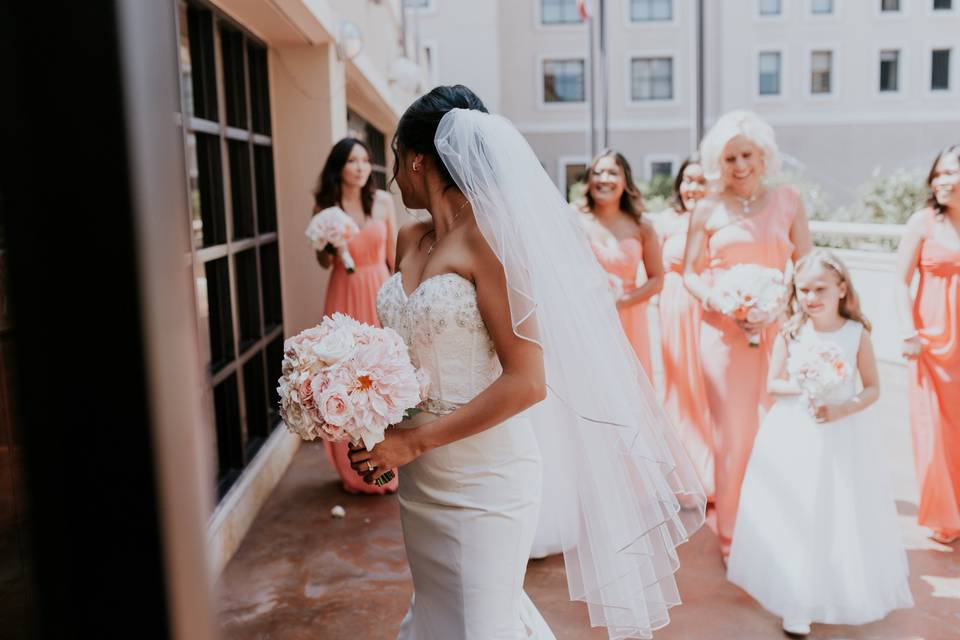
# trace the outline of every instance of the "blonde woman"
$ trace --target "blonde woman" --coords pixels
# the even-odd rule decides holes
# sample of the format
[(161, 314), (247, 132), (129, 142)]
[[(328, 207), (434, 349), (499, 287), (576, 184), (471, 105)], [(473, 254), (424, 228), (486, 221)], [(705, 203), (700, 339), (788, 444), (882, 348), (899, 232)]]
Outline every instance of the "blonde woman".
[[(701, 142), (701, 154), (704, 172), (711, 184), (711, 193), (697, 204), (691, 220), (684, 257), (684, 283), (703, 308), (700, 347), (701, 363), (711, 417), (714, 425), (715, 489), (718, 535), (724, 557), (728, 555), (738, 506), (740, 487), (760, 421), (771, 402), (765, 387), (769, 356), (777, 330), (776, 326), (737, 320), (720, 312), (715, 304), (710, 284), (719, 273), (737, 264), (753, 264), (785, 271), (791, 260), (796, 261), (811, 250), (810, 232), (804, 209), (797, 192), (788, 186), (768, 188), (763, 181), (779, 171), (780, 157), (772, 127), (750, 111), (733, 111), (722, 116)], [(749, 336), (760, 334), (759, 348), (750, 345)]]

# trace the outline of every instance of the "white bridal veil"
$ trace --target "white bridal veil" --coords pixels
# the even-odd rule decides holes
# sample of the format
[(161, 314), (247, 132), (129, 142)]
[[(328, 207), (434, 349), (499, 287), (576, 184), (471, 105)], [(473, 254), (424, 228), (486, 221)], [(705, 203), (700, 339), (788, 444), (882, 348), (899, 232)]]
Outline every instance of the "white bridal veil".
[(542, 345), (549, 396), (534, 412), (537, 435), (543, 456), (548, 498), (541, 527), (555, 534), (564, 554), (570, 597), (587, 603), (592, 625), (607, 627), (611, 639), (646, 638), (669, 621), (668, 608), (681, 602), (673, 575), (679, 565), (675, 548), (703, 523), (705, 501), (702, 488), (624, 334), (603, 273), (595, 259), (575, 216), (520, 133), (503, 117), (472, 110), (454, 109), (443, 117), (434, 140), (442, 160), (472, 206), (483, 235), (505, 267), (514, 332)]

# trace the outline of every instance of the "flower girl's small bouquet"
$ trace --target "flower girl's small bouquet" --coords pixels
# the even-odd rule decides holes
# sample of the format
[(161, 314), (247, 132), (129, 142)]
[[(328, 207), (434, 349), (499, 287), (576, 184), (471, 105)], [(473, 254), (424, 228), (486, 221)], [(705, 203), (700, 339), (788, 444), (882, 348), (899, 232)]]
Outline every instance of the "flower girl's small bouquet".
[[(737, 320), (755, 323), (768, 323), (777, 319), (786, 309), (789, 294), (789, 290), (784, 281), (783, 273), (778, 270), (751, 264), (738, 264), (721, 273), (714, 284), (714, 303), (719, 311)], [(753, 334), (747, 338), (751, 347), (759, 346), (760, 334)]]
[[(429, 380), (427, 372), (412, 365), (406, 346), (398, 334), (390, 328), (375, 328), (338, 313), (324, 318), (320, 324), (285, 341), (281, 378), (277, 381), (281, 415), (289, 430), (307, 441), (321, 439), (333, 442), (348, 440), (355, 446), (363, 445), (369, 450), (382, 441), (387, 428), (416, 413), (416, 407), (425, 399)], [(393, 478), (392, 470), (376, 479), (376, 485), (381, 486)]]
[(313, 248), (318, 251), (324, 251), (339, 255), (348, 273), (353, 273), (355, 269), (355, 263), (349, 251), (348, 246), (349, 240), (359, 233), (359, 228), (353, 218), (338, 207), (334, 206), (325, 209), (315, 214), (308, 225), (305, 233)]
[(851, 380), (854, 372), (844, 359), (843, 352), (839, 346), (832, 342), (796, 342), (791, 345), (787, 367), (788, 373), (797, 383), (806, 399), (809, 411), (813, 414), (817, 408), (829, 402), (831, 397)]

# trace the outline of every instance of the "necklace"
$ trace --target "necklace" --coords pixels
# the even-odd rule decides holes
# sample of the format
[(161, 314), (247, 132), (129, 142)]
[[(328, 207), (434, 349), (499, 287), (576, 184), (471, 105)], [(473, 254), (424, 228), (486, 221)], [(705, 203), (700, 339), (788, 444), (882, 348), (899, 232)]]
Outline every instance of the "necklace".
[[(455, 223), (461, 214), (463, 210), (470, 201), (466, 199), (460, 206), (455, 213), (451, 222), (451, 226)], [(436, 235), (435, 229), (430, 232), (435, 235), (435, 239), (428, 248), (426, 252), (427, 257), (431, 255), (435, 247), (440, 240)]]
[(742, 198), (734, 194), (734, 198), (739, 202), (743, 215), (749, 215), (751, 212), (751, 206), (757, 199), (760, 195), (762, 187), (759, 187), (749, 198)]

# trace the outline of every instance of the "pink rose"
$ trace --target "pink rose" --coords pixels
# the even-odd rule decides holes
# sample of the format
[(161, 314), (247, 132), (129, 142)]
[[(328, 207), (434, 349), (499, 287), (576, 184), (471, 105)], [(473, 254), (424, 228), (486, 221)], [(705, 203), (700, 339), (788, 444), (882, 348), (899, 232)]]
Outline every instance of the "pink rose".
[(321, 398), (320, 405), (320, 410), (326, 422), (337, 427), (343, 427), (353, 416), (353, 409), (351, 405), (348, 401), (348, 396), (345, 389), (339, 388), (332, 388), (327, 390)]

